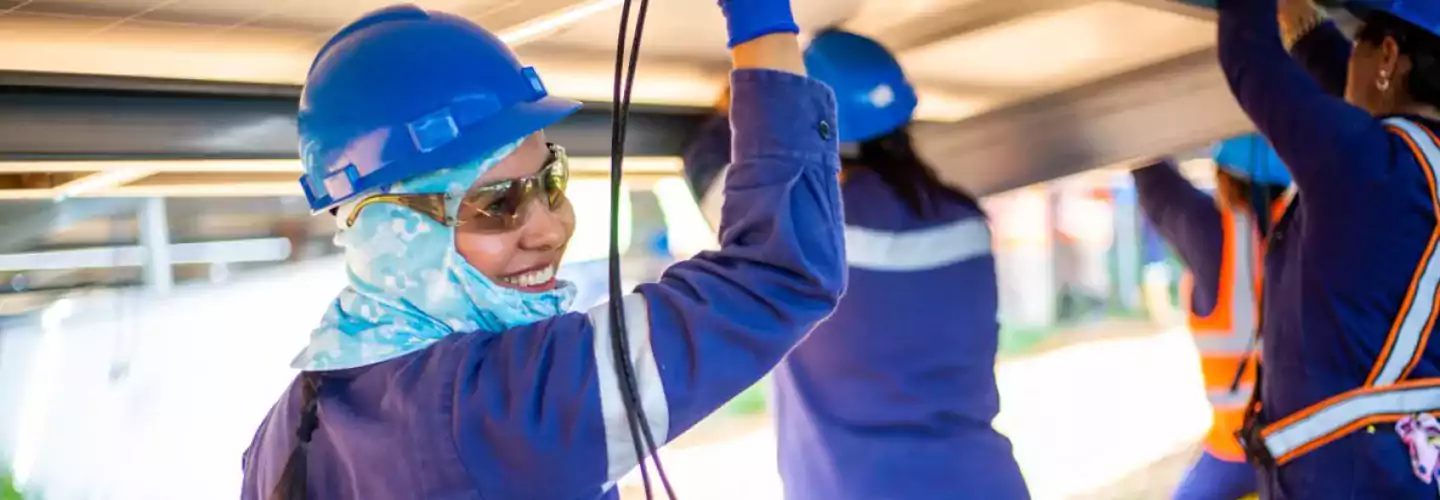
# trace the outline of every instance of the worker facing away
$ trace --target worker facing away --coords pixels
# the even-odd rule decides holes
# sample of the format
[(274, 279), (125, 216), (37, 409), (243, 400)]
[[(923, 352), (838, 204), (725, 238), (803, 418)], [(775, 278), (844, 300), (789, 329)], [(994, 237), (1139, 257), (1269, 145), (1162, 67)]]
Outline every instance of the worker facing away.
[(1241, 107), (1271, 143), (1293, 177), (1298, 192), (1270, 236), (1266, 253), (1260, 334), (1263, 341), (1258, 393), (1241, 433), (1247, 454), (1259, 470), (1263, 499), (1435, 499), (1439, 426), (1429, 414), (1440, 409), (1440, 344), (1429, 342), (1435, 319), (1440, 262), (1433, 253), (1438, 240), (1436, 174), (1440, 159), (1435, 132), (1440, 122), (1440, 1), (1336, 1), (1337, 12), (1360, 20), (1351, 40), (1305, 0), (1220, 0), (1218, 59)]
[[(334, 212), (350, 284), (331, 305), (293, 366), (303, 370), (262, 423), (244, 457), (243, 499), (547, 499), (618, 498), (613, 485), (638, 463), (617, 376), (608, 308), (582, 313), (563, 313), (573, 288), (552, 278), (575, 224), (566, 196), (567, 160), (561, 145), (547, 145), (543, 129), (577, 110), (579, 103), (546, 95), (541, 79), (492, 34), (460, 17), (406, 5), (380, 9), (345, 27), (322, 48), (307, 77), (298, 115), (305, 173), (301, 181), (315, 212)], [(722, 0), (732, 51), (734, 183), (720, 250), (672, 266), (658, 283), (643, 285), (622, 300), (639, 400), (657, 442), (671, 440), (769, 372), (815, 323), (830, 313), (843, 289), (844, 266), (833, 92), (806, 76), (788, 1)]]
[[(998, 340), (996, 275), (987, 220), (973, 196), (943, 184), (913, 150), (907, 130), (917, 96), (893, 57), (874, 41), (842, 31), (826, 31), (815, 37), (804, 53), (809, 74), (835, 88), (839, 105), (839, 139), (857, 147), (844, 159), (842, 189), (849, 285), (836, 311), (778, 366), (774, 379), (780, 473), (787, 500), (903, 499), (1026, 499), (1029, 495), (1008, 439), (991, 427), (1000, 406), (994, 371)], [(722, 116), (704, 126), (686, 154), (686, 173), (698, 193), (709, 193), (701, 203), (712, 219), (723, 212), (718, 224), (721, 240), (738, 236), (730, 219), (743, 201), (719, 196), (743, 185), (732, 169), (726, 174), (728, 131)]]
[(1268, 144), (1256, 134), (1220, 142), (1213, 153), (1216, 166), (1216, 194), (1213, 198), (1190, 183), (1169, 160), (1160, 161), (1132, 172), (1142, 212), (1176, 251), (1187, 269), (1181, 292), (1189, 297), (1189, 329), (1199, 354), (1204, 384), (1213, 415), (1212, 427), (1206, 437), (1202, 453), (1174, 493), (1175, 500), (1236, 500), (1257, 492), (1256, 475), (1236, 435), (1241, 428), (1255, 382), (1256, 364), (1250, 360), (1255, 344), (1263, 239), (1272, 213), (1283, 204), (1290, 177)]

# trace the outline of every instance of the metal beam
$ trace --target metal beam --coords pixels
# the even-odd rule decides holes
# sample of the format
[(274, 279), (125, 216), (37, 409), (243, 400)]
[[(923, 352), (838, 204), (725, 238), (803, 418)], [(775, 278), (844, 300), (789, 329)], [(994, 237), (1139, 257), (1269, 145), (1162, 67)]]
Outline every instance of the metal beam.
[(4, 204), (0, 222), (0, 252), (16, 251), (29, 247), (49, 234), (86, 220), (102, 217), (108, 217), (135, 210), (136, 206), (133, 200), (113, 199), (97, 200), (88, 199), (57, 202), (45, 201)]
[[(295, 116), (297, 101), (283, 98), (247, 98), (147, 93), (115, 93), (23, 88), (0, 89), (0, 156), (0, 160), (44, 159), (48, 160), (202, 158), (297, 158), (298, 147)], [(635, 106), (629, 120), (628, 153), (647, 156), (678, 156), (688, 135), (703, 117), (706, 111)], [(610, 143), (610, 117), (608, 106), (593, 105), (546, 130), (552, 140), (563, 143), (574, 156), (608, 156)]]
[(912, 129), (921, 153), (946, 181), (965, 187), (978, 195), (987, 195), (1053, 179), (1094, 168), (1183, 151), (1222, 137), (1238, 134), (1254, 128), (1237, 105), (1217, 65), (1215, 50), (1207, 49), (1146, 68), (950, 124), (915, 124)]
[(67, 74), (0, 70), (0, 88), (25, 88), (46, 91), (62, 90), (113, 93), (119, 92), (138, 93), (206, 95), (225, 97), (249, 97), (298, 99), (301, 90), (299, 86), (290, 85), (152, 78), (147, 78), (81, 74)]
[[(148, 257), (143, 246), (121, 246), (0, 255), (0, 271), (62, 270), (92, 268), (133, 267), (144, 265)], [(176, 244), (169, 246), (170, 261), (174, 264), (253, 262), (273, 262), (286, 260), (291, 251), (290, 241), (285, 238), (260, 238), (255, 239)]]

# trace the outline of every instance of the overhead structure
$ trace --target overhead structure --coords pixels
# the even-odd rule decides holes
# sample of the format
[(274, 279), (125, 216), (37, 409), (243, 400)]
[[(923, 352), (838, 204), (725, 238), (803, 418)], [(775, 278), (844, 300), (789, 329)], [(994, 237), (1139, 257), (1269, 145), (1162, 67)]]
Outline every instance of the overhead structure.
[[(321, 218), (310, 218), (299, 197), (295, 114), (300, 84), (317, 49), (334, 29), (384, 2), (97, 0), (0, 0), (0, 209), (0, 254), (104, 248), (126, 257), (159, 262), (168, 248), (175, 281), (204, 276), (204, 264), (184, 265), (180, 246), (197, 242), (286, 238), (297, 256), (333, 250), (323, 241), (333, 228)], [(920, 92), (916, 142), (944, 179), (984, 195), (1091, 169), (1178, 151), (1250, 129), (1215, 67), (1213, 12), (1170, 0), (792, 0), (798, 23), (809, 29), (837, 26), (874, 37), (894, 51)], [(463, 14), (491, 28), (515, 47), (522, 60), (540, 70), (551, 93), (587, 101), (587, 109), (547, 131), (550, 139), (567, 145), (578, 178), (606, 176), (610, 134), (611, 48), (619, 0), (418, 0), (419, 5)], [(728, 81), (724, 26), (711, 0), (655, 2), (648, 18), (628, 137), (627, 178), (635, 189), (673, 189), (680, 151)], [(0, 299), (13, 277), (33, 291), (96, 284), (164, 283), (163, 275), (123, 267), (0, 271)], [(164, 218), (169, 242), (151, 253), (125, 253)], [(165, 216), (136, 217), (148, 202), (165, 197)], [(146, 240), (164, 241), (152, 230)]]
[(1211, 141), (1247, 131), (1254, 128), (1233, 99), (1215, 62), (1214, 49), (1204, 49), (1166, 62), (950, 124), (920, 124), (913, 129), (923, 156), (940, 166), (945, 180), (965, 187), (979, 195), (992, 194), (1101, 167), (1179, 152), (1202, 146)]

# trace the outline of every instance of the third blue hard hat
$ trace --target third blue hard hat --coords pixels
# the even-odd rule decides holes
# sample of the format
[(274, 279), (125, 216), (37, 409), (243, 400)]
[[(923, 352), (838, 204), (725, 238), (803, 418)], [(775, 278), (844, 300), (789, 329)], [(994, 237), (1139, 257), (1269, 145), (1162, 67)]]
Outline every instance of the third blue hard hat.
[(305, 172), (300, 181), (313, 211), (329, 210), (362, 194), (420, 175), (472, 161), (554, 123), (577, 110), (580, 103), (548, 95), (536, 71), (521, 64), (501, 40), (475, 23), (451, 14), (424, 10), (411, 5), (398, 5), (377, 10), (346, 26), (326, 43), (311, 66), (300, 101), (299, 116), (300, 153)]
[(1436, 36), (1440, 36), (1440, 3), (1433, 0), (1319, 0), (1317, 4), (1328, 9), (1343, 8), (1362, 20), (1368, 12), (1378, 11), (1387, 13), (1425, 30)]
[(879, 43), (859, 35), (837, 30), (830, 30), (821, 33), (814, 38), (804, 52), (804, 62), (810, 76), (827, 84), (834, 90), (837, 100), (838, 137), (841, 142), (859, 142), (881, 136), (909, 123), (918, 102), (915, 90), (906, 78), (898, 61)]
[(1260, 134), (1249, 134), (1218, 142), (1213, 151), (1213, 159), (1219, 169), (1239, 178), (1259, 184), (1279, 186), (1288, 186), (1291, 182), (1291, 177), (1287, 169), (1271, 145)]

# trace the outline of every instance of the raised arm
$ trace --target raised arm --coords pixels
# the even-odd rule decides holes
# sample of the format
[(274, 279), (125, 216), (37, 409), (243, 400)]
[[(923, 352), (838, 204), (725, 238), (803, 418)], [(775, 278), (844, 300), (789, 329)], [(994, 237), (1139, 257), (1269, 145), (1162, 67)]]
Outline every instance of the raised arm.
[[(837, 303), (845, 282), (838, 174), (839, 165), (834, 96), (826, 86), (805, 76), (792, 23), (735, 43), (732, 81), (733, 163), (727, 176), (721, 249), (673, 265), (657, 283), (643, 285), (622, 300), (640, 403), (654, 437), (662, 443), (674, 438), (767, 374)], [(480, 490), (493, 498), (574, 498), (598, 493), (635, 467), (637, 460), (612, 350), (609, 306), (604, 304), (585, 315), (567, 315), (489, 338), (471, 337), (457, 352), (456, 438), (461, 449), (483, 445), (490, 453), (467, 454), (468, 472), (479, 477), (533, 476), (534, 481), (488, 481)], [(738, 31), (734, 4), (730, 10), (732, 39)], [(500, 491), (507, 485), (524, 485), (525, 491)]]
[[(1300, 190), (1313, 202), (1335, 200), (1359, 191), (1355, 187), (1371, 184), (1389, 173), (1378, 169), (1387, 162), (1375, 162), (1377, 156), (1391, 154), (1388, 135), (1380, 123), (1365, 112), (1328, 93), (1290, 57), (1283, 47), (1277, 25), (1276, 0), (1220, 0), (1219, 5), (1219, 54), (1222, 67), (1232, 90), (1244, 111), (1271, 142), (1290, 170)], [(1319, 208), (1336, 204), (1316, 203)]]
[(717, 114), (706, 119), (690, 138), (682, 156), (684, 173), (693, 194), (697, 200), (701, 199), (712, 182), (718, 179), (730, 162), (731, 138), (729, 117)]
[(1282, 37), (1289, 46), (1292, 57), (1311, 75), (1324, 91), (1333, 96), (1344, 98), (1349, 59), (1352, 47), (1333, 22), (1329, 20), (1308, 0), (1279, 0), (1279, 24)]
[(1212, 297), (1218, 288), (1223, 247), (1223, 231), (1221, 216), (1213, 198), (1201, 191), (1180, 174), (1174, 164), (1169, 161), (1158, 161), (1145, 167), (1132, 171), (1141, 211), (1166, 241), (1173, 248), (1194, 277), (1197, 290)]

